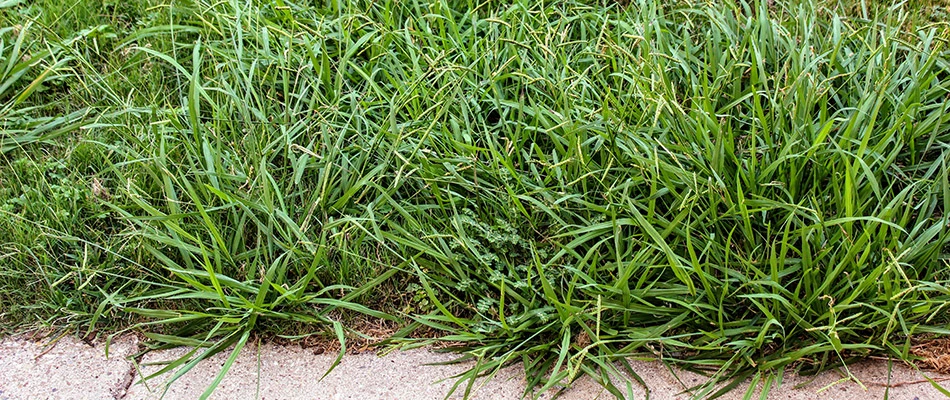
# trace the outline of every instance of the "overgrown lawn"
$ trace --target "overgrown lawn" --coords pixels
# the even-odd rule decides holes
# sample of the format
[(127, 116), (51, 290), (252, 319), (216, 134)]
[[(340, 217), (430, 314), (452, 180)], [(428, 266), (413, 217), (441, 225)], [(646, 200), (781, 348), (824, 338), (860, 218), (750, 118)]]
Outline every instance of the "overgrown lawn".
[[(711, 374), (716, 382), (779, 382), (785, 367), (811, 373), (876, 353), (911, 360), (914, 341), (950, 333), (950, 180), (950, 30), (945, 22), (949, 5), (940, 2), (831, 4), (790, 1), (721, 2), (435, 1), (358, 0), (320, 2), (104, 0), (13, 2), (0, 2), (0, 310), (8, 329), (40, 324), (91, 330), (142, 329), (156, 347), (192, 345), (196, 349), (167, 368), (189, 367), (217, 351), (239, 351), (255, 332), (297, 338), (309, 335), (349, 336), (353, 315), (390, 320), (401, 328), (389, 343), (406, 346), (421, 327), (437, 331), (462, 354), (478, 361), (457, 387), (467, 393), (475, 377), (523, 361), (531, 384), (546, 388), (588, 374), (622, 397), (609, 378), (624, 370), (637, 380), (624, 357), (648, 355)], [(724, 393), (710, 383), (693, 389), (698, 398)]]

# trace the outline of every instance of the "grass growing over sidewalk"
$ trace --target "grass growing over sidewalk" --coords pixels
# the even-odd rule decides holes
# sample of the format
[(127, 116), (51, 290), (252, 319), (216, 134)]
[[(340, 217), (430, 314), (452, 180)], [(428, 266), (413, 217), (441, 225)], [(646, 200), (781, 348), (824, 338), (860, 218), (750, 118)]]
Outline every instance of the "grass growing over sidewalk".
[[(818, 4), (791, 2), (497, 2), (357, 0), (320, 3), (244, 1), (13, 1), (2, 2), (0, 34), (0, 306), (7, 326), (41, 323), (95, 329), (144, 328), (155, 346), (191, 345), (197, 349), (167, 368), (190, 367), (210, 354), (245, 345), (253, 331), (295, 337), (310, 334), (348, 335), (345, 315), (362, 314), (399, 323), (398, 344), (423, 327), (437, 330), (475, 365), (465, 379), (523, 360), (531, 383), (547, 388), (588, 373), (622, 397), (608, 377), (627, 368), (623, 357), (649, 355), (712, 374), (720, 383), (751, 379), (772, 387), (788, 365), (807, 373), (875, 353), (910, 359), (913, 339), (950, 333), (950, 223), (950, 64), (946, 4)], [(723, 393), (708, 384), (693, 391), (699, 397)]]

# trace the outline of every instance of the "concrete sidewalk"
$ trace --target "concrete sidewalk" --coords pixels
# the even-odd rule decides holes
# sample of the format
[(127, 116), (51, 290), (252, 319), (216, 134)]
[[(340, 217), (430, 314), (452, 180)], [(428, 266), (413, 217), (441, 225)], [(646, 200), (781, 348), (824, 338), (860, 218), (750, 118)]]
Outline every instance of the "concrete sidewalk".
[[(211, 398), (221, 399), (442, 399), (454, 383), (450, 376), (465, 371), (466, 365), (430, 366), (424, 365), (451, 360), (454, 356), (425, 350), (399, 351), (381, 358), (371, 354), (348, 355), (330, 375), (320, 380), (335, 358), (333, 354), (314, 355), (311, 349), (267, 345), (246, 347)], [(147, 364), (173, 359), (187, 350), (179, 349), (149, 353), (139, 362), (140, 370), (128, 359), (138, 348), (137, 339), (130, 335), (112, 343), (109, 359), (105, 357), (103, 344), (92, 346), (71, 336), (63, 337), (53, 343), (48, 340), (35, 342), (21, 336), (0, 339), (0, 399), (159, 399), (164, 388), (162, 376), (146, 384), (138, 383), (140, 377), (161, 368)], [(946, 398), (916, 371), (902, 365), (894, 365), (889, 376), (885, 362), (865, 362), (849, 368), (862, 384), (845, 378), (842, 372), (831, 371), (815, 377), (802, 377), (786, 373), (781, 387), (771, 391), (767, 399), (872, 399), (921, 400)], [(650, 388), (651, 399), (688, 399), (684, 385), (692, 386), (704, 381), (704, 376), (678, 371), (675, 376), (658, 362), (633, 361), (633, 366)], [(171, 386), (164, 399), (197, 399), (213, 379), (228, 355), (225, 351), (201, 363)], [(493, 380), (476, 384), (473, 399), (519, 399), (525, 388), (524, 376), (518, 365), (501, 371)], [(608, 399), (613, 397), (589, 378), (582, 378), (562, 394), (561, 399)], [(747, 388), (747, 384), (722, 398), (739, 400)], [(640, 399), (646, 397), (643, 388), (633, 384), (633, 398)], [(946, 380), (950, 377), (929, 373), (933, 379)], [(554, 393), (545, 393), (542, 398), (550, 398)], [(950, 387), (950, 381), (943, 381), (944, 387)]]

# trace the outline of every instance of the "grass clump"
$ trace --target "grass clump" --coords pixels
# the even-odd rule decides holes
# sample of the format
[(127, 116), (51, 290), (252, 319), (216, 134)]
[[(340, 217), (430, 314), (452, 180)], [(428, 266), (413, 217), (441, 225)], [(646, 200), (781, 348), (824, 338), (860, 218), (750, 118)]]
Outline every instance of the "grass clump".
[[(341, 311), (394, 320), (405, 326), (390, 341), (405, 342), (420, 326), (434, 329), (477, 365), (461, 377), (470, 382), (513, 362), (523, 361), (531, 384), (547, 388), (588, 373), (622, 398), (610, 378), (626, 368), (625, 357), (647, 354), (713, 375), (713, 382), (776, 381), (786, 366), (815, 371), (878, 352), (908, 359), (914, 337), (948, 334), (950, 240), (948, 164), (950, 160), (950, 63), (946, 24), (932, 23), (901, 5), (887, 8), (864, 4), (859, 14), (839, 14), (832, 5), (792, 2), (594, 4), (574, 1), (497, 3), (356, 1), (315, 5), (230, 1), (151, 4), (115, 11), (73, 40), (45, 28), (30, 49), (53, 61), (27, 63), (61, 72), (65, 88), (43, 81), (36, 85), (53, 93), (10, 96), (8, 108), (29, 118), (61, 121), (53, 131), (10, 130), (4, 137), (4, 178), (37, 183), (40, 189), (4, 187), (4, 223), (23, 233), (9, 235), (2, 301), (14, 320), (25, 321), (26, 300), (13, 294), (13, 286), (34, 279), (57, 300), (39, 309), (50, 316), (70, 313), (79, 325), (140, 323), (157, 346), (192, 345), (197, 349), (169, 367), (189, 366), (236, 343), (235, 356), (254, 330), (294, 336), (305, 335), (263, 321), (286, 321), (345, 337)], [(92, 248), (102, 262), (50, 255), (75, 253)], [(710, 384), (692, 389), (701, 397), (724, 393)], [(71, 155), (56, 165), (50, 153)]]

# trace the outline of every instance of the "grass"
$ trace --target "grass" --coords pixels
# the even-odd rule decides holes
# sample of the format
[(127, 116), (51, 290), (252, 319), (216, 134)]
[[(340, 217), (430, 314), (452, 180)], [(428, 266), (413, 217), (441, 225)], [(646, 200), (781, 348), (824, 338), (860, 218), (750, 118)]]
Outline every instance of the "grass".
[[(696, 397), (718, 396), (747, 378), (772, 388), (787, 367), (808, 374), (877, 353), (912, 361), (913, 342), (950, 333), (950, 225), (945, 211), (950, 208), (950, 65), (946, 3), (676, 2), (502, 2), (353, 0), (309, 4), (284, 1), (19, 1), (0, 2), (0, 160), (0, 316), (8, 330), (38, 325), (97, 330), (142, 329), (154, 348), (189, 344), (196, 350), (166, 367), (183, 372), (213, 353), (239, 350), (255, 332), (294, 338), (320, 334), (346, 342), (355, 315), (389, 320), (401, 327), (387, 343), (402, 346), (444, 341), (476, 365), (459, 379), (456, 389), (467, 394), (475, 378), (522, 361), (531, 384), (545, 388), (589, 374), (621, 398), (610, 378), (630, 369), (624, 359), (647, 355), (713, 376), (713, 383), (691, 388)], [(439, 339), (417, 339), (420, 328), (440, 332)]]

